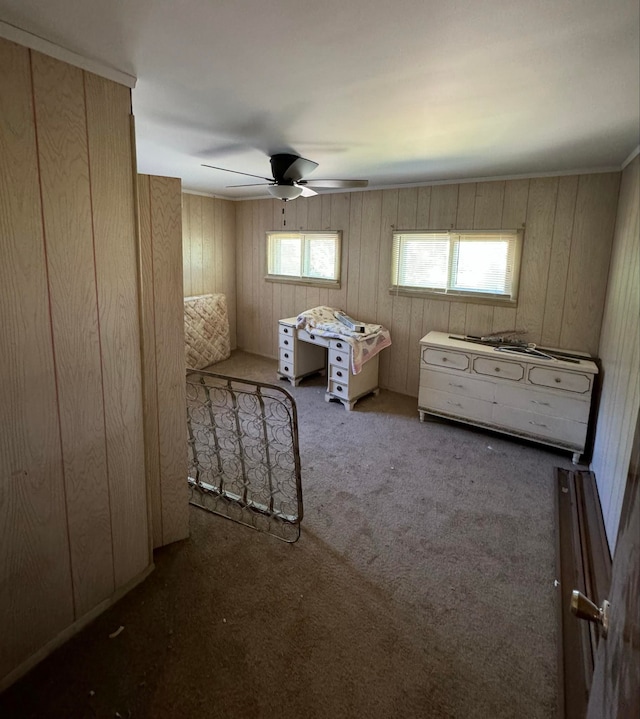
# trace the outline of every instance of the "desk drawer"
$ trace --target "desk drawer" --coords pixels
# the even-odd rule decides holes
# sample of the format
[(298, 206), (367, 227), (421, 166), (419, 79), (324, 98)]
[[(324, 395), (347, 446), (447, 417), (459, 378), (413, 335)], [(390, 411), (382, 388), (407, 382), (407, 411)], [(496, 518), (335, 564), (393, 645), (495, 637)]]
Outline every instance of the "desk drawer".
[(305, 330), (300, 329), (298, 332), (298, 339), (309, 343), (324, 347), (329, 347), (329, 341), (327, 338), (316, 335)]
[(281, 332), (279, 335), (279, 347), (283, 349), (287, 349), (293, 352), (295, 340), (295, 337), (285, 334)]
[(350, 355), (349, 350), (345, 351), (341, 351), (334, 349), (329, 349), (329, 361), (330, 365), (334, 365), (349, 370), (349, 359)]
[(349, 370), (340, 366), (330, 365), (329, 378), (339, 383), (348, 384), (350, 376)]
[(473, 369), (477, 374), (515, 381), (523, 380), (524, 374), (524, 365), (520, 363), (485, 357), (475, 357), (473, 364)]
[(280, 359), (279, 364), (279, 372), (284, 375), (293, 377), (295, 375), (293, 362), (286, 360)]
[(470, 364), (468, 355), (443, 349), (425, 348), (422, 352), (422, 359), (425, 364), (451, 369), (460, 370), (464, 371), (468, 369)]
[(333, 339), (329, 339), (329, 348), (337, 350), (344, 352), (348, 352), (351, 346), (349, 343), (343, 340)]
[(338, 397), (345, 399), (349, 399), (349, 388), (347, 383), (339, 382), (330, 379), (329, 384), (329, 393)]
[(295, 335), (295, 328), (289, 325), (279, 323), (279, 333), (282, 334), (291, 336)]
[(279, 353), (279, 358), (281, 362), (293, 363), (294, 359), (294, 353), (292, 349), (286, 348), (280, 348)]

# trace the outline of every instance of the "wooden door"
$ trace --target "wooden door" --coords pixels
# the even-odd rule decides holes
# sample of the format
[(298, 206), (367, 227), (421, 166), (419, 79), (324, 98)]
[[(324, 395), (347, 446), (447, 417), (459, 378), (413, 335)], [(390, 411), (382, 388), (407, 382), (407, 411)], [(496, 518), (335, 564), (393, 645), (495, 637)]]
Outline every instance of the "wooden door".
[(599, 642), (586, 719), (630, 719), (640, 716), (640, 413), (637, 419), (632, 453), (612, 571), (610, 625), (607, 639)]

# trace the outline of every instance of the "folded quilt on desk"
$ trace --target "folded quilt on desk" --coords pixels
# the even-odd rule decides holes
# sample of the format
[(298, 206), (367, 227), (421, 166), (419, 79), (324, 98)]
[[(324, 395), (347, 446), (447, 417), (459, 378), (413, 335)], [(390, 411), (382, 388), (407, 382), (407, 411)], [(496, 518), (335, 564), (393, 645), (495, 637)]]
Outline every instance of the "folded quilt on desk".
[(312, 331), (319, 336), (344, 340), (349, 343), (352, 348), (352, 374), (358, 374), (361, 370), (364, 363), (376, 355), (383, 349), (391, 345), (391, 339), (389, 330), (378, 324), (365, 324), (365, 333), (352, 331), (335, 317), (340, 310), (325, 306), (319, 306), (300, 313), (297, 317), (296, 328)]

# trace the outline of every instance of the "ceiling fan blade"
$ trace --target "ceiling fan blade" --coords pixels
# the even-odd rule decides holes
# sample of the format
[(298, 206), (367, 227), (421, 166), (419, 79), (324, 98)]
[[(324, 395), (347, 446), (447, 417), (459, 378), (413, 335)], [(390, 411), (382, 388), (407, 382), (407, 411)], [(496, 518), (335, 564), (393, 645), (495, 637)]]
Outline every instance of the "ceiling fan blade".
[(201, 166), (209, 168), (223, 171), (230, 172), (260, 179), (265, 180), (268, 182), (273, 182), (276, 181), (272, 178), (268, 178), (256, 175), (249, 173), (241, 172), (220, 167), (208, 165), (209, 164), (201, 164)]
[(300, 180), (304, 177), (312, 172), (318, 167), (318, 163), (298, 156), (289, 166), (283, 174), (283, 179), (296, 181)]
[(266, 187), (271, 186), (273, 183), (266, 184), (264, 183), (251, 183), (247, 184), (242, 184), (225, 186), (228, 188), (247, 187), (255, 187), (253, 186)]
[(301, 186), (302, 191), (301, 195), (302, 197), (306, 197), (317, 196), (315, 195), (319, 194), (310, 188), (305, 186)]
[(368, 180), (348, 180), (326, 179), (324, 180), (300, 180), (299, 184), (315, 188), (336, 189), (345, 188), (368, 187)]

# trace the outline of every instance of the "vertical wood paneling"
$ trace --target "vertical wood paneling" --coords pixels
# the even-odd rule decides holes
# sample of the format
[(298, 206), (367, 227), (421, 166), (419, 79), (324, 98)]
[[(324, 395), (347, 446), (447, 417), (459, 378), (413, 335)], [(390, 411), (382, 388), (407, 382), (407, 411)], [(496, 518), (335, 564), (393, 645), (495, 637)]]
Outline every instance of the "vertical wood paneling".
[(349, 230), (346, 247), (348, 256), (347, 275), (346, 312), (355, 318), (359, 317), (360, 262), (360, 251), (362, 227), (363, 193), (354, 193), (350, 203)]
[(107, 456), (110, 478), (109, 487), (114, 566), (116, 586), (124, 585), (145, 569), (150, 562), (147, 539), (149, 532), (147, 513), (144, 450), (138, 283), (130, 117), (130, 90), (86, 72), (85, 86), (95, 248), (96, 275), (102, 358)]
[(191, 267), (191, 226), (190, 222), (191, 212), (191, 195), (184, 195), (182, 202), (183, 245), (183, 287), (185, 296), (192, 296)]
[(190, 241), (190, 264), (191, 286), (190, 291), (191, 295), (199, 295), (204, 293), (203, 262), (203, 196), (191, 195), (189, 205)]
[(623, 173), (617, 212), (617, 217), (599, 349), (603, 369), (601, 398), (597, 422), (592, 465), (596, 478), (610, 549), (614, 552), (622, 503), (632, 448), (634, 428), (640, 405), (640, 280), (640, 158), (636, 157)]
[(473, 229), (473, 225), (475, 212), (476, 192), (476, 183), (464, 183), (459, 185), (457, 212), (455, 223), (455, 229)]
[(380, 228), (382, 208), (382, 191), (360, 193), (363, 197), (361, 237), (361, 245), (367, 249), (360, 254), (360, 267), (359, 271), (361, 279), (358, 302), (358, 318), (367, 322), (375, 322), (377, 315), (377, 305), (378, 283), (373, 281), (375, 277), (372, 267), (377, 271), (380, 253)]
[(477, 184), (475, 201), (473, 225), (473, 229), (499, 229), (502, 220), (505, 189), (505, 182), (486, 182)]
[(517, 313), (516, 320), (518, 329), (526, 332), (526, 338), (531, 342), (540, 343), (544, 313), (544, 299), (546, 295), (548, 273), (551, 256), (551, 244), (553, 231), (558, 183), (558, 178), (539, 178), (530, 180), (525, 237), (523, 244)]
[(555, 347), (559, 346), (563, 312), (571, 247), (571, 241), (575, 210), (578, 181), (578, 176), (562, 177), (559, 182), (552, 241), (551, 255), (554, 260), (550, 263), (541, 341), (546, 346)]
[(222, 293), (226, 295), (229, 320), (231, 346), (233, 350), (237, 345), (236, 328), (236, 282), (242, 282), (242, 277), (236, 277), (236, 203), (209, 197), (184, 193), (182, 197), (183, 211), (183, 268), (184, 296), (213, 293)]
[(182, 256), (181, 199), (181, 184), (179, 179), (151, 176), (150, 181), (151, 211), (151, 233), (153, 238), (155, 307), (157, 387), (159, 454), (162, 499), (163, 542), (167, 543), (188, 537), (188, 509), (187, 458), (185, 437), (186, 417), (184, 334), (183, 289), (181, 280), (180, 261)]
[[(305, 300), (288, 285), (274, 285), (272, 306), (281, 308), (280, 317), (297, 314), (306, 305), (326, 304), (344, 309), (350, 314), (380, 323), (390, 329), (393, 345), (380, 355), (380, 382), (382, 386), (415, 395), (415, 358), (419, 339), (432, 328), (456, 334), (484, 334), (527, 327), (531, 342), (556, 337), (554, 344), (567, 347), (566, 340), (570, 335), (564, 316), (565, 306), (563, 274), (569, 275), (568, 259), (573, 261), (575, 233), (571, 228), (573, 215), (580, 211), (571, 190), (577, 181), (575, 177), (566, 177), (441, 185), (357, 193), (338, 193), (286, 203), (293, 219), (293, 206), (301, 202), (306, 203), (296, 216), (296, 227), (303, 229), (330, 229), (343, 231), (343, 263), (341, 290), (306, 289)], [(392, 233), (394, 229), (524, 229), (523, 260), (517, 306), (510, 306), (398, 296), (389, 292)], [(610, 213), (610, 193), (599, 197), (592, 188), (585, 196), (584, 205), (592, 202), (594, 214), (603, 209), (604, 217), (593, 232), (594, 236), (612, 232), (613, 220)], [(585, 313), (585, 322), (575, 328), (576, 341), (571, 349), (592, 350), (594, 325), (598, 324), (598, 311), (593, 303)], [(244, 283), (262, 283), (262, 277), (254, 270), (242, 274)], [(265, 242), (257, 233), (251, 230), (243, 234), (247, 244)], [(251, 351), (274, 356), (269, 343), (262, 342)], [(240, 202), (237, 216), (247, 212), (250, 202)], [(239, 302), (247, 302), (247, 292), (238, 285)], [(250, 326), (243, 318), (239, 321), (246, 328)], [(595, 179), (593, 187), (604, 181)]]
[(2, 102), (0, 116), (0, 239), (2, 243), (0, 269), (0, 372), (0, 550), (0, 679), (74, 621), (74, 613), (61, 450), (46, 271), (31, 88), (29, 50), (0, 39), (0, 95)]
[(579, 179), (569, 265), (560, 340), (562, 346), (569, 347), (583, 344), (591, 354), (597, 352), (601, 322), (606, 290), (620, 178), (619, 172), (594, 175), (583, 175)]
[(107, 457), (105, 435), (105, 416), (100, 331), (97, 303), (94, 245), (87, 140), (86, 113), (82, 71), (37, 53), (32, 53), (33, 83), (46, 243), (61, 427), (76, 617), (81, 616), (114, 591), (114, 579)]
[(145, 420), (145, 458), (146, 478), (151, 506), (153, 547), (163, 546), (162, 531), (162, 512), (158, 425), (158, 404), (156, 358), (155, 305), (155, 289), (153, 283), (153, 247), (151, 229), (151, 210), (150, 177), (146, 175), (138, 175), (138, 199), (140, 256), (142, 289), (141, 316), (142, 320), (143, 354), (143, 404)]

